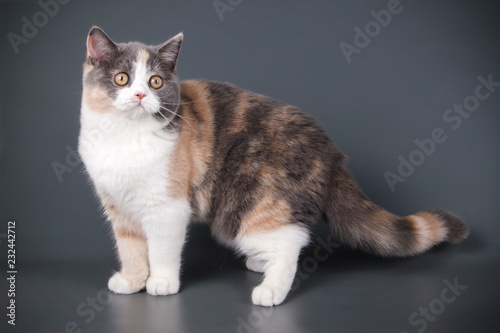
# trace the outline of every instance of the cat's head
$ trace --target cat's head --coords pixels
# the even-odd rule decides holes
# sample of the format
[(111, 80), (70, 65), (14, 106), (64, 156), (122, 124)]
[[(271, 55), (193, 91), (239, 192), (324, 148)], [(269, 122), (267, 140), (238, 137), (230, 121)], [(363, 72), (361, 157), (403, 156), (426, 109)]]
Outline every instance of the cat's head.
[(83, 99), (89, 109), (98, 112), (116, 112), (131, 118), (136, 118), (151, 115), (156, 115), (169, 120), (173, 118), (178, 109), (180, 98), (180, 84), (176, 69), (177, 60), (183, 37), (182, 32), (161, 45), (149, 46), (137, 42), (123, 43), (114, 43), (99, 27), (93, 27), (88, 34), (87, 43), (87, 57), (84, 67), (84, 75), (83, 82), (84, 90)]

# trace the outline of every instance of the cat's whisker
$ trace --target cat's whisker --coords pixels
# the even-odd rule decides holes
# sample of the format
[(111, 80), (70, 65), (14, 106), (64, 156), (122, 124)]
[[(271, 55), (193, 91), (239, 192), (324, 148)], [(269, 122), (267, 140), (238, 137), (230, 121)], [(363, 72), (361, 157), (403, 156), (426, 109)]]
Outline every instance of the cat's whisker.
[(173, 114), (178, 116), (182, 119), (185, 120), (188, 125), (196, 132), (197, 132), (196, 130), (186, 118), (174, 112), (169, 109), (162, 106), (159, 107)]
[(177, 103), (170, 103), (166, 102), (163, 104), (174, 105), (174, 106), (183, 105), (192, 104), (198, 101), (206, 99), (206, 97), (203, 97), (201, 98), (187, 102)]
[(158, 112), (158, 114), (159, 114), (167, 121), (167, 125), (169, 125), (173, 131), (174, 130), (175, 130), (171, 123), (171, 121), (164, 116), (161, 112)]
[(172, 125), (170, 120), (169, 120), (160, 112), (157, 113), (159, 114), (166, 120), (168, 125), (170, 126), (172, 130), (176, 130), (175, 129)]
[[(197, 119), (190, 117), (188, 117), (184, 116), (183, 119), (188, 119), (193, 121)], [(167, 108), (166, 108), (163, 106), (162, 108), (168, 109), (166, 110), (177, 115), (178, 114), (173, 111)], [(170, 103), (166, 103), (164, 102), (161, 104), (168, 104)]]

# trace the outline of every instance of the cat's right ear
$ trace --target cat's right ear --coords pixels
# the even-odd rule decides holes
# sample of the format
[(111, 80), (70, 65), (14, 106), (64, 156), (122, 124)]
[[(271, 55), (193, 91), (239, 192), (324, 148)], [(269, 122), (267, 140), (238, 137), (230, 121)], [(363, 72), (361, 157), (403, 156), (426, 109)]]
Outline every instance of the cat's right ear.
[(111, 59), (118, 51), (116, 44), (98, 27), (94, 26), (90, 31), (88, 35), (87, 42), (87, 56), (92, 65), (97, 65)]

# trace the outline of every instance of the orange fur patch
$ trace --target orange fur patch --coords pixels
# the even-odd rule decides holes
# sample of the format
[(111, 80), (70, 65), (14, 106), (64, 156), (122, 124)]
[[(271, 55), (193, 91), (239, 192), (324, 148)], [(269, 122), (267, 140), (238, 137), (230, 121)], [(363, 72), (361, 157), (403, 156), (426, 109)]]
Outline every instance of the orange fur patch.
[(428, 212), (419, 212), (413, 215), (421, 218), (427, 222), (426, 225), (427, 233), (429, 237), (429, 240), (435, 244), (443, 240), (446, 236), (446, 232), (441, 222), (437, 218), (436, 216)]
[[(189, 194), (189, 189), (199, 185), (207, 171), (212, 159), (214, 134), (213, 133), (213, 116), (210, 101), (209, 93), (206, 88), (206, 84), (202, 82), (194, 80), (181, 82), (181, 92), (184, 97), (181, 101), (183, 109), (181, 128), (181, 132), (178, 139), (178, 145), (172, 160), (173, 165), (171, 171), (176, 173), (170, 178), (174, 180), (170, 190), (175, 197), (180, 197), (187, 198)], [(196, 191), (195, 199), (202, 216), (208, 212), (208, 208), (211, 190), (207, 188)]]
[[(107, 204), (105, 208), (106, 213), (110, 221), (112, 226), (121, 264), (121, 275), (131, 284), (132, 288), (139, 287), (143, 285), (149, 274), (149, 266), (147, 244), (146, 238), (142, 230), (139, 225), (134, 223), (119, 213), (115, 206)], [(103, 192), (98, 190), (99, 195), (103, 203), (110, 201), (110, 198)]]
[(113, 107), (111, 98), (110, 98), (105, 90), (96, 86), (91, 86), (84, 89), (83, 95), (84, 103), (89, 107), (91, 111), (102, 113), (106, 113), (110, 111)]
[(283, 199), (276, 200), (274, 196), (270, 193), (266, 193), (247, 215), (242, 218), (239, 234), (244, 235), (266, 231), (271, 231), (288, 224), (291, 214), (291, 209), (287, 201)]
[(146, 50), (142, 49), (140, 50), (139, 51), (139, 57), (140, 57), (142, 62), (145, 64), (146, 64), (149, 58), (149, 54)]
[(230, 134), (234, 134), (242, 131), (246, 128), (247, 124), (245, 120), (246, 109), (247, 110), (249, 106), (247, 95), (248, 94), (244, 94), (240, 99), (240, 100), (237, 106), (234, 111), (235, 111), (232, 121), (232, 124), (228, 132)]
[(434, 215), (426, 212), (419, 212), (417, 213), (406, 217), (406, 219), (410, 221), (412, 225), (415, 230), (415, 234), (417, 242), (413, 251), (415, 253), (420, 253), (425, 251), (436, 244), (443, 240), (445, 234), (440, 222), (436, 219)]
[(118, 238), (124, 238), (141, 240), (145, 240), (145, 236), (141, 233), (138, 233), (136, 229), (118, 227), (118, 228), (115, 229), (115, 237)]
[(84, 78), (93, 68), (93, 66), (92, 66), (85, 62), (83, 65), (83, 70)]

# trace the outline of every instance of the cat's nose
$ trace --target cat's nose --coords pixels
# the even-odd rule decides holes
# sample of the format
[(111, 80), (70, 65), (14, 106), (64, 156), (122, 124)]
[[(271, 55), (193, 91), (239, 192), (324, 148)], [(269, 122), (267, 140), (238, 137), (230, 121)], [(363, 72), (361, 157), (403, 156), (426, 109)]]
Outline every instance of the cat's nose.
[(138, 93), (134, 95), (136, 96), (140, 99), (138, 100), (141, 100), (147, 95), (143, 93)]

